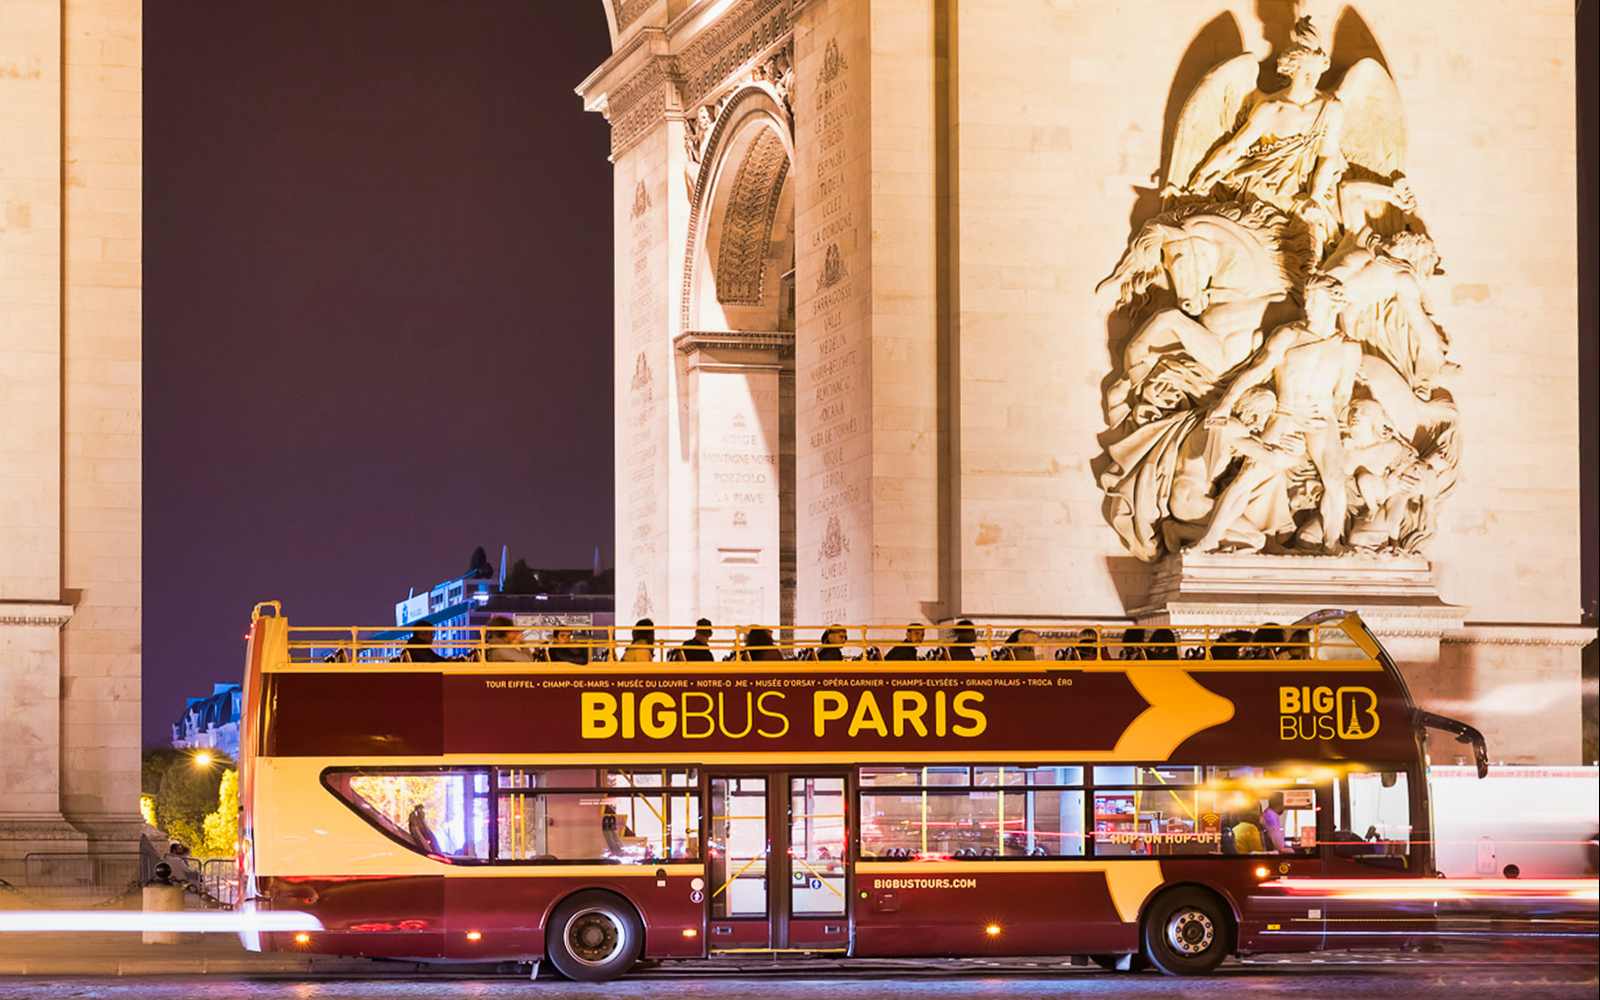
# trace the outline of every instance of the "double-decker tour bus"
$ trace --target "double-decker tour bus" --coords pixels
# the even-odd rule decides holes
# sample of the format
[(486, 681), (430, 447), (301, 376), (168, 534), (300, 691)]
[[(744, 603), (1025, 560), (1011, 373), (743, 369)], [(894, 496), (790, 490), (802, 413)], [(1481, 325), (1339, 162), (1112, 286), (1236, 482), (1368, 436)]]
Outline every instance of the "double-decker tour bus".
[(576, 664), (516, 646), (517, 663), (493, 655), (509, 633), (487, 633), (450, 656), (404, 656), (395, 632), (291, 628), (272, 603), (258, 607), (250, 633), (241, 750), (241, 874), (249, 907), (314, 914), (322, 931), (260, 934), (254, 948), (426, 960), (550, 962), (572, 979), (611, 979), (643, 959), (696, 958), (731, 951), (794, 951), (859, 956), (1086, 955), (1109, 967), (1207, 973), (1228, 955), (1398, 943), (1438, 927), (1426, 898), (1409, 911), (1404, 881), (1433, 877), (1424, 728), (1444, 728), (1471, 746), (1481, 775), (1487, 754), (1477, 730), (1417, 709), (1395, 664), (1356, 615), (1336, 611), (1308, 617), (1281, 646), (1248, 646), (1193, 628), (1171, 644), (1119, 647), (1100, 633), (992, 647), (986, 634), (958, 633), (937, 658), (879, 659), (869, 630), (829, 630), (836, 648), (803, 660), (712, 641), (710, 662), (675, 662), (663, 641), (648, 662), (603, 655), (606, 639), (566, 639), (589, 648)]

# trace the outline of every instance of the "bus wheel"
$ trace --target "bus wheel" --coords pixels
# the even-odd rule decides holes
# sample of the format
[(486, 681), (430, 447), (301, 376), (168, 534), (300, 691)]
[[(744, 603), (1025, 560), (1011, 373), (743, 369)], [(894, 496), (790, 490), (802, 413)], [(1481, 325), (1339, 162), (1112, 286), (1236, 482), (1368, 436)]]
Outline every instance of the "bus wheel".
[(1225, 957), (1231, 935), (1226, 908), (1214, 894), (1200, 889), (1185, 888), (1176, 890), (1158, 898), (1147, 912), (1143, 926), (1143, 953), (1161, 971), (1170, 975), (1200, 975), (1214, 970)]
[(642, 950), (643, 931), (642, 923), (631, 905), (611, 892), (591, 890), (578, 893), (563, 901), (553, 912), (547, 928), (547, 953), (557, 969), (569, 979), (592, 982), (614, 979), (633, 967)]

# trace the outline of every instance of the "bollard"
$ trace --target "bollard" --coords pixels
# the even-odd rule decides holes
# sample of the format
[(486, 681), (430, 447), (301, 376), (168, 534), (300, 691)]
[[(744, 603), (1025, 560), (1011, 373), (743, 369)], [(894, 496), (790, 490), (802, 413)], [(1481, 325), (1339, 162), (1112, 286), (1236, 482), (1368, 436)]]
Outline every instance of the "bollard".
[[(156, 883), (143, 887), (142, 894), (143, 908), (144, 912), (182, 912), (185, 908), (185, 888), (182, 884)], [(180, 932), (144, 930), (142, 934), (143, 944), (180, 944), (182, 936)]]

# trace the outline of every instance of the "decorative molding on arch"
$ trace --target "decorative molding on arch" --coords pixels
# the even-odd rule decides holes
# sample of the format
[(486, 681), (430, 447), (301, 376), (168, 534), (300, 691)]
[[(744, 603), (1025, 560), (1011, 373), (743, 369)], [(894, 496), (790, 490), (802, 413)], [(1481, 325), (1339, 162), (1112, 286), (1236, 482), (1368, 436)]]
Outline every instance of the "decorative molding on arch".
[(676, 59), (681, 72), (680, 94), (685, 108), (695, 105), (734, 75), (739, 68), (789, 41), (792, 28), (790, 0), (753, 0), (740, 6), (699, 34)]
[(669, 90), (676, 81), (676, 67), (672, 57), (658, 56), (651, 59), (637, 72), (622, 84), (607, 100), (608, 117), (611, 124), (611, 157), (613, 161), (621, 154), (644, 138), (667, 114), (669, 103)]
[[(695, 257), (706, 215), (710, 208), (708, 196), (724, 165), (720, 160), (729, 140), (753, 117), (766, 118), (766, 129), (778, 139), (783, 157), (782, 171), (771, 188), (771, 204), (768, 208), (766, 238), (770, 239), (771, 214), (792, 156), (792, 123), (779, 96), (767, 84), (749, 84), (728, 97), (712, 128), (704, 147), (702, 165), (697, 174), (691, 198), (684, 259), (680, 311), (680, 329), (689, 330), (693, 324), (693, 295), (696, 278)], [(766, 136), (757, 139), (758, 145)]]
[(680, 354), (689, 355), (706, 350), (727, 351), (731, 350), (768, 352), (775, 351), (782, 357), (792, 357), (795, 345), (795, 334), (787, 332), (767, 331), (688, 331), (674, 339), (674, 347)]
[(758, 306), (762, 303), (765, 266), (778, 199), (789, 168), (789, 158), (782, 137), (773, 129), (765, 128), (743, 157), (735, 176), (723, 221), (717, 256), (716, 284), (718, 301), (724, 304)]
[(62, 603), (34, 602), (0, 602), (0, 626), (20, 626), (24, 627), (43, 626), (61, 628), (72, 618), (75, 609), (74, 605)]
[(614, 13), (617, 31), (619, 36), (654, 4), (656, 0), (611, 0), (611, 5)]

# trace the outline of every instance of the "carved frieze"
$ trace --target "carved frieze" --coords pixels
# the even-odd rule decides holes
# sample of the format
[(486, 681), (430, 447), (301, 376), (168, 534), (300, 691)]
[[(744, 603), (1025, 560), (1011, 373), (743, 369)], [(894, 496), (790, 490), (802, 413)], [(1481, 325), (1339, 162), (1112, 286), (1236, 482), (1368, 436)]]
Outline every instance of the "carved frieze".
[(1432, 310), (1428, 284), (1440, 261), (1404, 172), (1405, 120), (1397, 88), (1384, 67), (1373, 59), (1357, 60), (1330, 91), (1317, 88), (1331, 61), (1329, 35), (1304, 16), (1275, 62), (1283, 89), (1260, 92), (1256, 57), (1244, 54), (1212, 68), (1185, 102), (1176, 127), (1160, 213), (1135, 230), (1127, 250), (1101, 288), (1114, 290), (1114, 370), (1105, 399), (1109, 446), (1099, 465), (1108, 518), (1133, 553), (1148, 562), (1178, 551), (1309, 554), (1418, 553), (1435, 532), (1439, 505), (1455, 487), (1460, 450), (1457, 407), (1445, 383), (1458, 366), (1447, 360), (1449, 341)]
[(611, 0), (618, 34), (623, 33), (629, 27), (652, 6), (655, 0)]
[(683, 79), (680, 89), (683, 106), (689, 107), (699, 104), (713, 91), (722, 87), (744, 65), (754, 60), (766, 50), (788, 40), (792, 26), (789, 0), (752, 0), (734, 9), (695, 38), (676, 58)]

